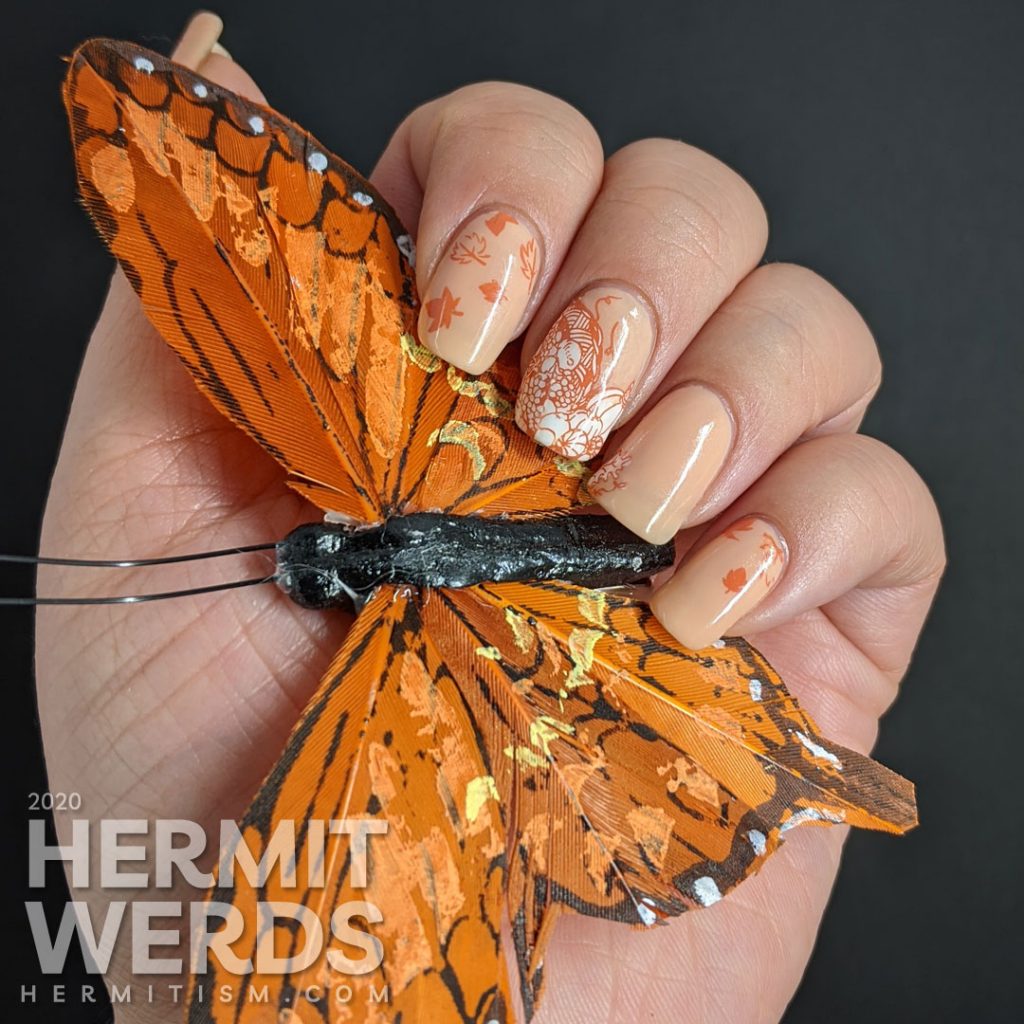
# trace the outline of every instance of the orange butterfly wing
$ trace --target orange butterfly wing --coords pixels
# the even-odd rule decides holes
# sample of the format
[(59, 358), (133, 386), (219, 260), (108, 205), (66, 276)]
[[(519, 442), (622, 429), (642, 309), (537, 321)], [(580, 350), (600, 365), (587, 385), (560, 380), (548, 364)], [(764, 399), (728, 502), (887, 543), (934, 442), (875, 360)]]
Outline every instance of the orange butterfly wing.
[[(212, 956), (206, 973), (194, 979), (187, 1002), (191, 1024), (250, 1024), (288, 1020), (470, 1022), (510, 1024), (508, 976), (500, 952), (504, 843), (499, 816), (486, 809), (479, 779), (489, 776), (457, 683), (424, 636), (416, 603), (407, 591), (381, 587), (363, 610), (274, 768), (239, 825), (243, 839), (258, 862), (279, 822), (296, 822), (297, 854), (293, 876), (276, 869), (262, 887), (253, 887), (238, 872), (232, 885), (221, 879), (210, 898), (240, 910), (246, 926), (231, 947), (236, 956), (254, 962), (250, 973), (231, 974)], [(368, 928), (383, 944), (383, 959), (375, 970), (353, 977), (328, 964), (332, 953), (358, 959), (330, 927), (332, 914), (357, 900), (379, 909), (381, 920)], [(276, 949), (279, 956), (298, 955), (302, 949), (285, 917), (272, 924), (260, 903), (300, 904), (319, 924), (327, 943), (312, 963), (293, 973), (260, 972), (258, 948)], [(366, 885), (353, 867), (349, 836), (320, 836), (325, 822), (387, 819), (388, 833), (369, 837)], [(309, 885), (311, 863), (320, 872)]]
[(912, 784), (865, 757), (824, 740), (761, 655), (740, 638), (697, 653), (681, 647), (635, 598), (565, 584), (539, 583), (485, 585), (435, 594), (424, 600), (422, 621), (460, 682), (493, 774), (496, 803), (505, 809), (510, 842), (508, 906), (525, 1007), (532, 1009), (539, 995), (545, 946), (555, 916), (562, 909), (643, 925), (714, 902), (762, 864), (789, 829), (806, 822), (836, 822), (900, 832), (916, 823)]
[(414, 339), (417, 302), (411, 270), (412, 242), (376, 189), (301, 129), (269, 109), (242, 99), (160, 56), (125, 43), (94, 39), (73, 55), (65, 89), (81, 192), (95, 223), (141, 298), (145, 312), (214, 404), (274, 456), (288, 472), (290, 484), (322, 508), (370, 523), (392, 514), (432, 508), (461, 513), (544, 512), (568, 508), (575, 500), (581, 470), (549, 455), (515, 429), (511, 413), (519, 376), (514, 352), (480, 378), (467, 378), (434, 357)]

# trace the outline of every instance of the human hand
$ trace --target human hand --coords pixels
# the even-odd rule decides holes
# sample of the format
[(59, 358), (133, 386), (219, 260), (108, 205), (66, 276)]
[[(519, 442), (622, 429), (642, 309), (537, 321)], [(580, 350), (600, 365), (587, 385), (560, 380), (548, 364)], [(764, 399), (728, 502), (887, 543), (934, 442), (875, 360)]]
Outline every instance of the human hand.
[[(555, 99), (510, 85), (472, 86), (415, 111), (399, 130), (373, 178), (419, 241), (423, 342), (462, 368), (480, 371), (526, 326), (523, 424), (568, 455), (594, 455), (616, 425), (626, 454), (591, 482), (600, 502), (632, 528), (660, 540), (682, 528), (684, 548), (753, 515), (765, 520), (692, 560), (654, 598), (658, 615), (683, 641), (701, 646), (724, 632), (751, 633), (831, 739), (864, 750), (906, 664), (942, 567), (941, 533), (927, 491), (897, 455), (854, 432), (879, 380), (877, 353), (860, 318), (830, 287), (807, 271), (781, 265), (758, 268), (766, 231), (763, 211), (747, 185), (710, 157), (681, 144), (648, 139), (604, 161), (595, 134), (580, 115)], [(227, 594), (160, 605), (40, 613), (39, 700), (52, 786), (80, 791), (89, 817), (185, 818), (207, 824), (238, 815), (270, 766), (340, 638), (341, 626), (270, 595)], [(44, 523), (43, 550), (80, 551), (99, 557), (199, 550), (278, 538), (312, 514), (233, 426), (213, 412), (149, 326), (125, 281), (118, 278), (90, 345)], [(711, 912), (690, 915), (644, 936), (582, 917), (562, 921), (548, 952), (549, 986), (541, 1021), (634, 1020), (671, 1015), (705, 1021), (778, 1019), (803, 970), (838, 860), (841, 833), (800, 829), (762, 871)], [(202, 72), (241, 93), (256, 94), (251, 81), (223, 55), (206, 57)], [(177, 1008), (133, 1006), (133, 1019), (174, 1019)], [(560, 368), (553, 380), (529, 368), (536, 352)], [(123, 985), (129, 964), (120, 950), (108, 979)], [(563, 339), (545, 347), (542, 339), (551, 324), (561, 324)], [(504, 259), (508, 277), (480, 275)], [(96, 890), (89, 897), (99, 909), (113, 895)], [(574, 405), (561, 406), (551, 396), (572, 392)], [(595, 367), (573, 384), (571, 369)]]

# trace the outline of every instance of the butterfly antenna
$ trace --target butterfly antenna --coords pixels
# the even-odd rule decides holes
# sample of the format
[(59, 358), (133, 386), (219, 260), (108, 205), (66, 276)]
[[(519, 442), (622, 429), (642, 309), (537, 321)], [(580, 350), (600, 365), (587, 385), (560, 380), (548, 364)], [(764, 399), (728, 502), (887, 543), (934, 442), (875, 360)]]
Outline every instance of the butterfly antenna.
[[(139, 559), (88, 559), (42, 556), (0, 554), (0, 563), (31, 565), (47, 565), (71, 567), (110, 568), (129, 568), (177, 564), (271, 550), (277, 547), (276, 542), (269, 542), (181, 555)], [(274, 574), (185, 589), (147, 594), (106, 597), (0, 597), (0, 606), (35, 606), (42, 605), (57, 606), (135, 604), (235, 589), (275, 582), (278, 576)]]
[(273, 549), (278, 545), (274, 542), (220, 549), (212, 551), (154, 558), (113, 560), (107, 559), (84, 559), (26, 555), (0, 554), (0, 563), (67, 566), (126, 568), (162, 565), (189, 562)]
[(137, 595), (106, 597), (0, 597), (0, 606), (76, 606), (132, 604), (149, 602), (230, 590), (276, 582), (277, 573), (270, 575), (180, 590)]

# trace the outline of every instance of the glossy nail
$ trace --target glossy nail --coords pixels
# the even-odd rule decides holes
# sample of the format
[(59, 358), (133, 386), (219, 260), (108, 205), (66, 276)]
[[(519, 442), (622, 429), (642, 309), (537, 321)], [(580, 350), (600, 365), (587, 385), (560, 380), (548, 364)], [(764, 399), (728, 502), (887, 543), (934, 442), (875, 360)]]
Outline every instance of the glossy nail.
[(197, 69), (211, 52), (228, 53), (220, 45), (218, 40), (223, 30), (223, 23), (220, 17), (210, 12), (201, 11), (191, 19), (173, 51), (172, 58), (176, 62), (192, 69)]
[(591, 478), (586, 488), (598, 503), (634, 532), (654, 543), (665, 543), (678, 532), (721, 469), (731, 448), (733, 430), (731, 418), (721, 399), (713, 391), (699, 385), (688, 385), (669, 392), (647, 413), (609, 460)]
[(726, 634), (733, 624), (756, 607), (781, 579), (787, 559), (784, 541), (773, 524), (755, 516), (749, 516), (735, 522), (726, 530), (687, 559), (671, 579), (654, 594), (651, 600), (651, 608), (664, 626), (684, 644), (694, 650), (706, 647)]
[(618, 421), (653, 350), (654, 326), (646, 305), (633, 293), (620, 285), (602, 284), (588, 288), (574, 299), (559, 316), (532, 357), (524, 374), (516, 407), (516, 421), (523, 430), (540, 443), (568, 457), (587, 461), (598, 453)]
[(486, 371), (514, 335), (527, 308), (539, 270), (540, 246), (533, 229), (522, 215), (499, 207), (479, 213), (466, 222), (452, 240), (425, 290), (419, 317), (419, 338), (422, 344), (453, 365), (471, 374)]

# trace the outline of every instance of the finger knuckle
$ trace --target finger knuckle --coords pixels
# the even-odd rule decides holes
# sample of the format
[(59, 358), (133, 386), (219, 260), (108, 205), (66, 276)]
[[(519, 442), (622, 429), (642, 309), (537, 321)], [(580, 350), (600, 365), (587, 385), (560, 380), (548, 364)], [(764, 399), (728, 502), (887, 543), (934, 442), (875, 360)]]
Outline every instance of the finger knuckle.
[(862, 519), (891, 538), (895, 549), (891, 556), (892, 562), (904, 565), (907, 577), (918, 581), (937, 579), (945, 568), (946, 557), (941, 520), (935, 500), (927, 484), (916, 469), (903, 455), (881, 440), (862, 434), (851, 434), (819, 439), (808, 444), (817, 449), (814, 458), (836, 459), (843, 469), (844, 490), (853, 505), (859, 508)]
[(807, 396), (807, 428), (840, 418), (849, 410), (863, 409), (877, 392), (882, 376), (882, 364), (873, 335), (854, 307), (836, 288), (815, 272), (795, 264), (777, 263), (757, 267), (730, 300), (730, 314), (743, 320), (748, 331), (770, 346), (773, 362), (786, 367), (791, 389)]
[(763, 207), (753, 189), (738, 173), (710, 155), (679, 141), (651, 137), (631, 143), (616, 152), (608, 161), (602, 196), (611, 204), (625, 204), (641, 214), (650, 224), (655, 241), (708, 261), (726, 275), (734, 277), (737, 267), (754, 262), (763, 250), (767, 235), (767, 218)]
[(567, 170), (576, 177), (591, 178), (599, 175), (603, 157), (601, 143), (596, 131), (584, 115), (568, 103), (556, 97), (525, 86), (496, 82), (484, 82), (463, 87), (439, 102), (433, 114), (436, 143), (461, 148), (479, 146), (481, 137), (491, 136), (510, 147), (527, 150), (547, 163)]

